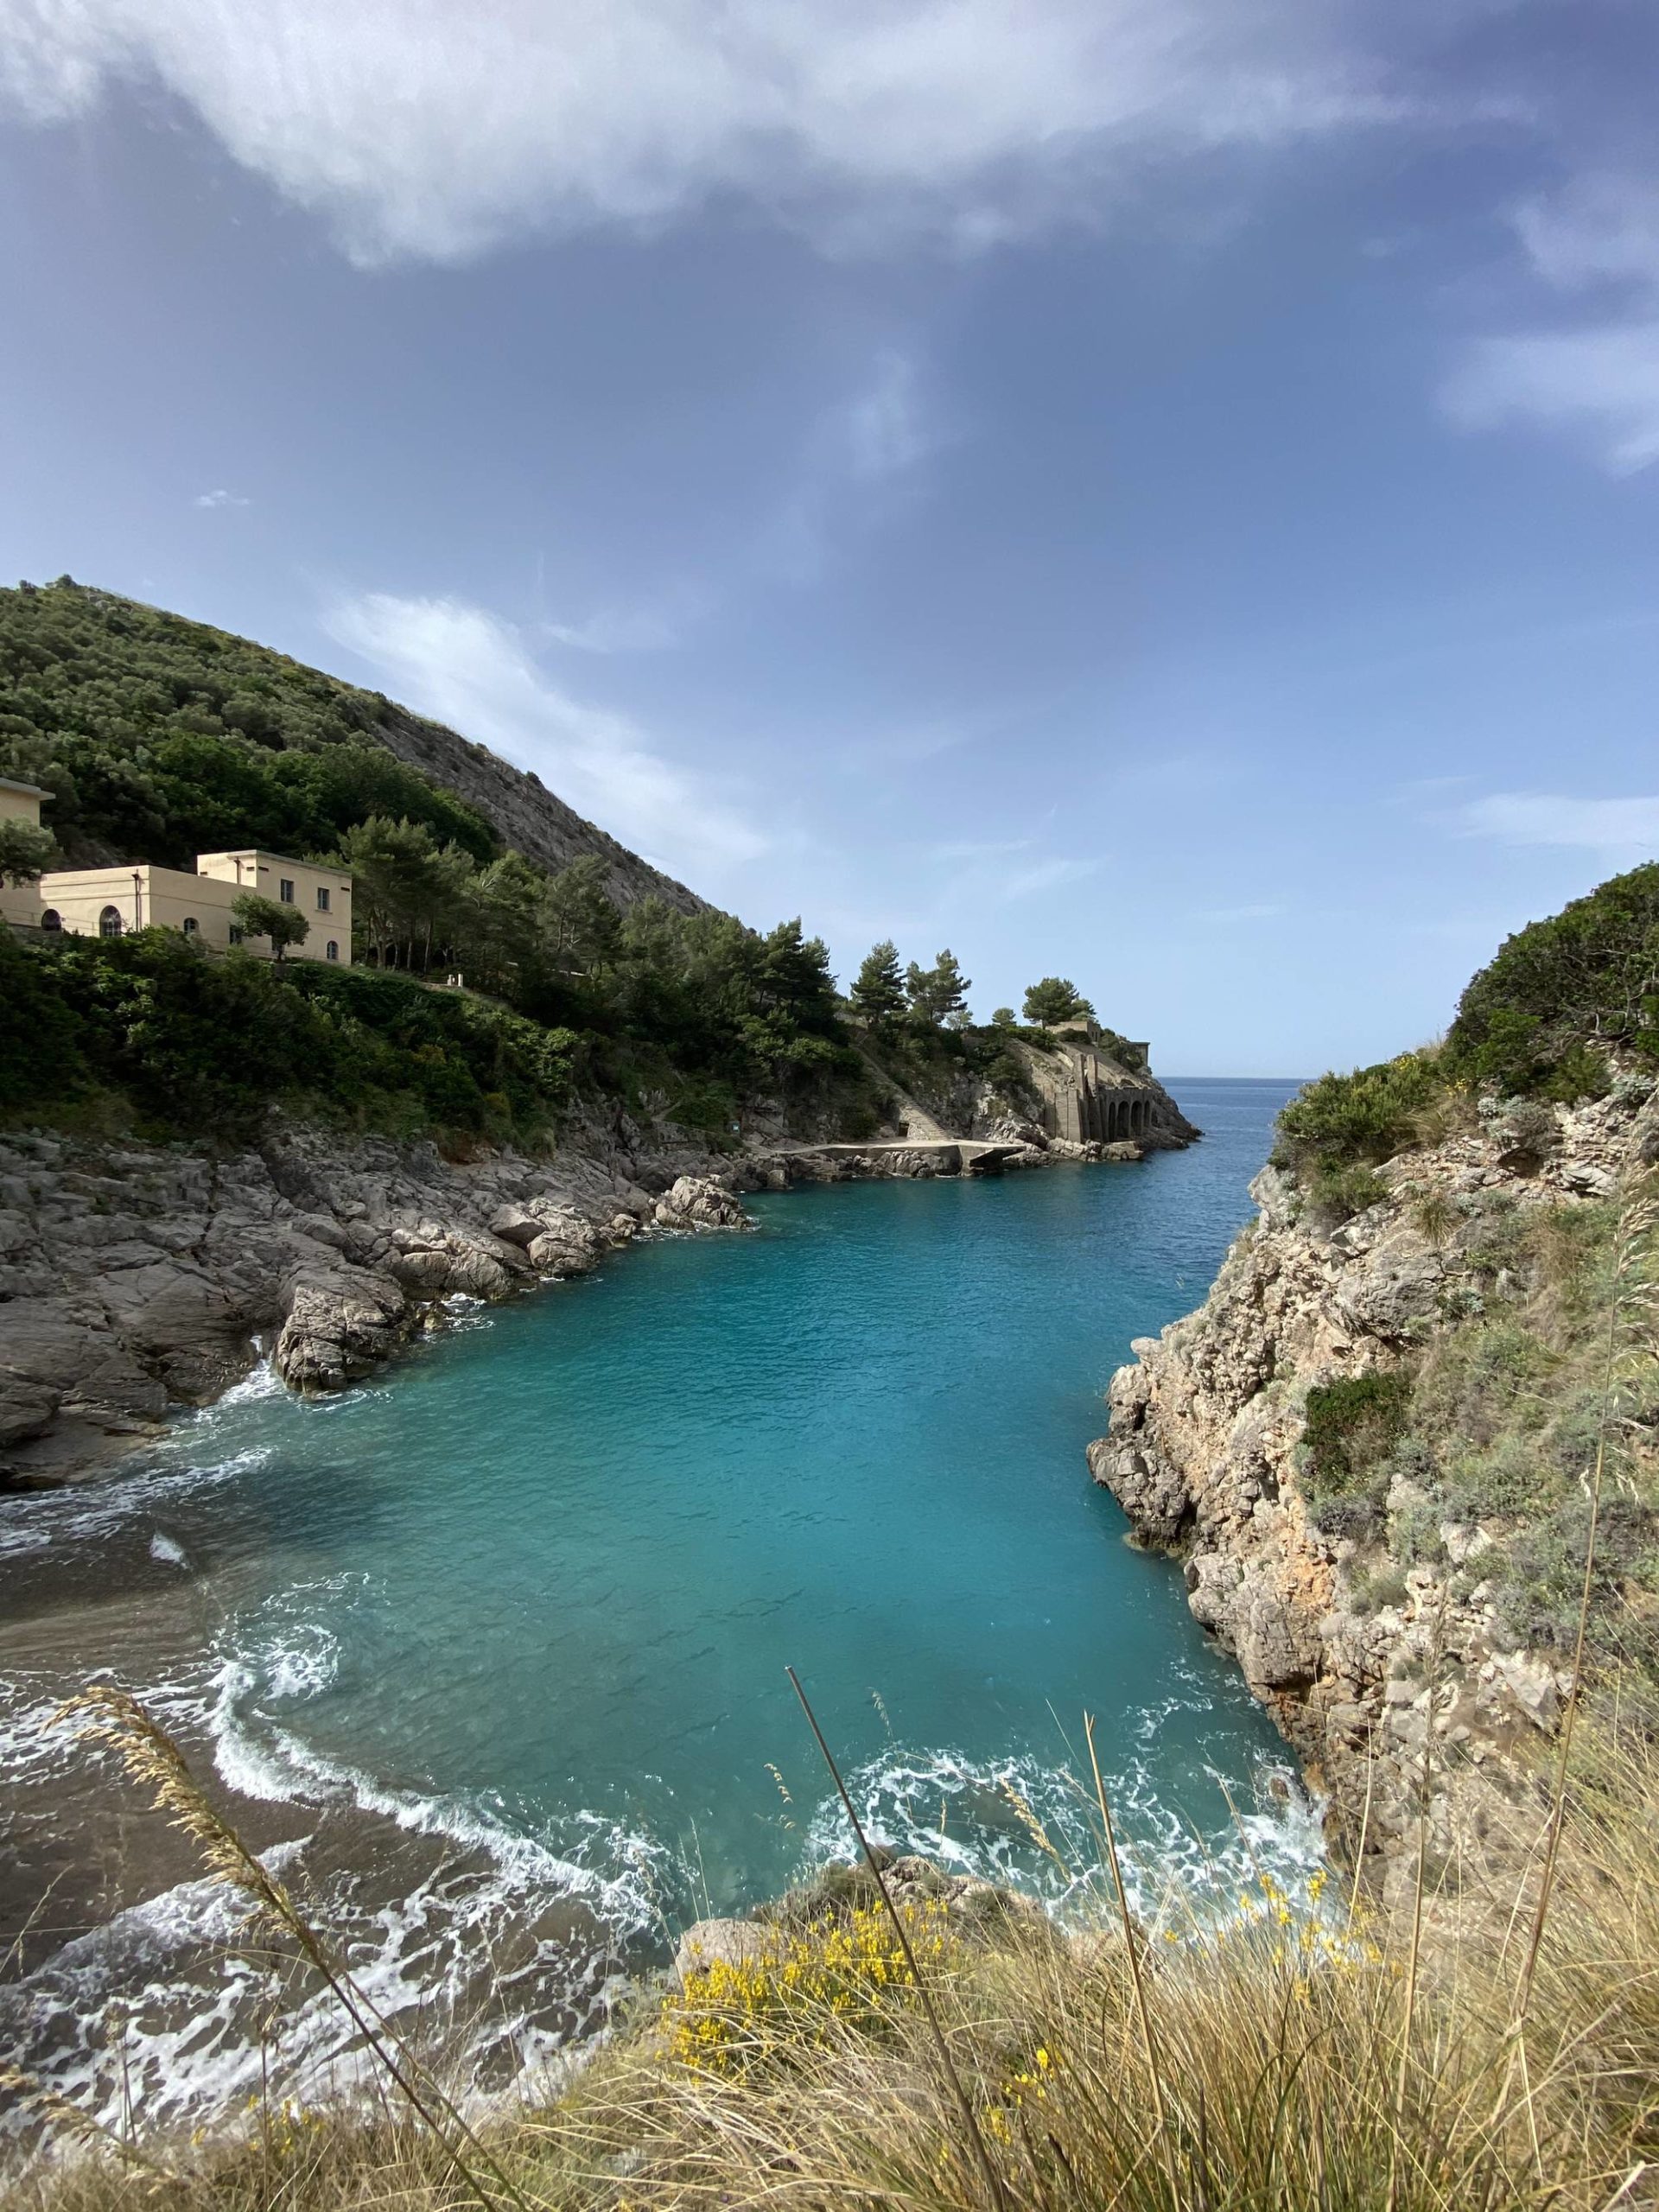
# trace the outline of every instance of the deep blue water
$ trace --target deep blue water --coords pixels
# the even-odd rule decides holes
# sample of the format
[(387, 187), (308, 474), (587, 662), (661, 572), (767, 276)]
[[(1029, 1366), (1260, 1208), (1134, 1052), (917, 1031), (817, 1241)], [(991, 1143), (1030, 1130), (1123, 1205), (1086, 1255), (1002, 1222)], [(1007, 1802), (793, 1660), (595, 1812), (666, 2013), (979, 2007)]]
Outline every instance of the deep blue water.
[[(653, 1241), (613, 1257), (596, 1274), (471, 1320), (341, 1400), (308, 1404), (255, 1388), (189, 1422), (129, 1489), (126, 1512), (166, 1575), (188, 1576), (210, 1661), (213, 1736), (224, 1773), (270, 1796), (325, 1786), (599, 1877), (615, 1914), (675, 1922), (769, 1895), (842, 1839), (784, 1667), (797, 1668), (879, 1834), (1052, 1891), (1065, 1880), (1031, 1842), (1003, 1785), (1028, 1798), (1073, 1868), (1089, 1856), (1087, 1826), (1072, 1788), (1086, 1707), (1145, 1873), (1228, 1845), (1222, 1776), (1248, 1808), (1279, 1741), (1228, 1662), (1191, 1621), (1178, 1568), (1128, 1548), (1116, 1503), (1089, 1480), (1083, 1450), (1105, 1425), (1101, 1394), (1132, 1342), (1197, 1305), (1250, 1205), (1246, 1190), (1288, 1084), (1185, 1082), (1177, 1092), (1205, 1141), (1132, 1166), (1062, 1167), (984, 1181), (858, 1184), (756, 1199), (757, 1234)], [(86, 1543), (84, 1503), (69, 1503), (60, 1544)]]

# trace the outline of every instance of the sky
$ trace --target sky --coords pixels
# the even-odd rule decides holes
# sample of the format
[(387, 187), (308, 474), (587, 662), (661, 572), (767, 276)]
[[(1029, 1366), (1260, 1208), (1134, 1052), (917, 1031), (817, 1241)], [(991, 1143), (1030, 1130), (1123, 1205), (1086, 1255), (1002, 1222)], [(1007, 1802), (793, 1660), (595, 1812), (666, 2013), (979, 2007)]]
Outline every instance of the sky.
[(627, 844), (760, 927), (800, 913), (847, 980), (874, 939), (961, 958), (982, 1020), (1041, 974), (1067, 975), (1166, 1072), (1300, 1076), (1387, 1056), (1442, 1029), (1463, 982), (1509, 932), (1659, 850), (1659, 9), (1643, 0), (0, 0), (0, 575), (95, 582), (251, 636), (434, 715), (527, 768)]

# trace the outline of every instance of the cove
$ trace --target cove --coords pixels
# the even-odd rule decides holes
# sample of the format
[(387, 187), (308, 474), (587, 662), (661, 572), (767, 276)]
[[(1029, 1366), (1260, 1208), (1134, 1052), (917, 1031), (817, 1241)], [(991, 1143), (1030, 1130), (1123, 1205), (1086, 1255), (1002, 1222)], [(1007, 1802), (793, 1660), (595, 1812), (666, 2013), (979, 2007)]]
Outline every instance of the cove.
[[(1283, 1748), (1230, 1662), (1191, 1621), (1178, 1567), (1131, 1550), (1117, 1505), (1087, 1478), (1084, 1446), (1103, 1426), (1103, 1390), (1132, 1341), (1199, 1303), (1236, 1228), (1287, 1084), (1185, 1083), (1178, 1093), (1205, 1141), (1132, 1166), (1060, 1166), (992, 1180), (842, 1185), (753, 1199), (756, 1233), (656, 1240), (518, 1305), (466, 1316), (369, 1387), (328, 1402), (245, 1389), (185, 1426), (99, 1498), (6, 1500), (1, 1532), (29, 1540), (9, 1571), (65, 1605), (124, 1568), (159, 1595), (195, 1652), (195, 1706), (223, 1777), (268, 1798), (334, 1790), (467, 1839), (590, 1890), (622, 1943), (659, 1948), (690, 1917), (753, 1905), (848, 1844), (783, 1669), (798, 1669), (874, 1833), (891, 1844), (1058, 1897), (1091, 1859), (1089, 1819), (1073, 1786), (1087, 1707), (1143, 1889), (1154, 1891), (1173, 1864), (1236, 1866), (1238, 1843), (1222, 1783), (1262, 1838), (1282, 1816), (1260, 1785)], [(1035, 1812), (1065, 1867), (1035, 1843), (1016, 1796)]]

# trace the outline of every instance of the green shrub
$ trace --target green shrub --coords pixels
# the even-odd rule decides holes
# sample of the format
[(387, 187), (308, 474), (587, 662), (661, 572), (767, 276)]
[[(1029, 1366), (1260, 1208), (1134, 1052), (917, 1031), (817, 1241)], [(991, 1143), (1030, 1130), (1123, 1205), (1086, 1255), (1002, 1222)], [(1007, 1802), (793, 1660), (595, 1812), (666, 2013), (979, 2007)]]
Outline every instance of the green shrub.
[(1316, 1164), (1308, 1179), (1308, 1193), (1315, 1215), (1325, 1224), (1333, 1227), (1389, 1198), (1389, 1185), (1372, 1166), (1358, 1161), (1338, 1166), (1321, 1162)]
[(52, 947), (20, 946), (8, 938), (0, 954), (1, 1104), (15, 1117), (52, 1111), (93, 1091), (121, 1096), (148, 1125), (186, 1136), (250, 1136), (275, 1103), (293, 1102), (356, 1122), (407, 1132), (427, 1128), (531, 1139), (551, 1130), (570, 1096), (581, 1040), (479, 1001), (425, 988), (404, 977), (309, 962), (276, 965), (242, 951), (214, 958), (167, 929), (148, 929), (112, 941), (69, 937)]
[(1353, 1164), (1384, 1162), (1415, 1141), (1418, 1119), (1443, 1090), (1446, 1078), (1435, 1053), (1419, 1051), (1344, 1075), (1328, 1073), (1309, 1085), (1285, 1107), (1278, 1120), (1281, 1160), (1295, 1167), (1338, 1169)]
[(1371, 1371), (1310, 1389), (1306, 1399), (1300, 1470), (1302, 1491), (1315, 1522), (1331, 1533), (1359, 1534), (1357, 1519), (1370, 1523), (1380, 1516), (1388, 1494), (1389, 1454), (1405, 1431), (1411, 1399), (1411, 1377), (1405, 1370)]
[(1464, 991), (1446, 1046), (1448, 1065), (1463, 1078), (1567, 1101), (1603, 1095), (1609, 1083), (1605, 1046), (1618, 1044), (1659, 1058), (1659, 863), (1649, 863), (1608, 880), (1552, 918), (1531, 925), (1510, 938)]

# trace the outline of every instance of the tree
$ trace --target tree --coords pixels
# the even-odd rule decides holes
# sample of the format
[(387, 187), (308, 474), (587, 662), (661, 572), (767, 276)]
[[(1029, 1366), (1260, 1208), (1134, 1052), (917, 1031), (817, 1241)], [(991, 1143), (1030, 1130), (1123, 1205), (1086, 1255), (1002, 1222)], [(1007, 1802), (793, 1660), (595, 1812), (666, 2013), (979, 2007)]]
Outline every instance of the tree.
[(966, 992), (971, 988), (971, 981), (963, 976), (954, 954), (947, 948), (938, 954), (934, 967), (926, 970), (912, 962), (906, 971), (906, 989), (913, 1019), (925, 1027), (963, 1027), (967, 1016)]
[(296, 908), (250, 892), (242, 892), (232, 902), (231, 912), (234, 922), (247, 936), (263, 937), (270, 940), (277, 963), (283, 962), (288, 946), (302, 943), (309, 933), (309, 920)]
[(1093, 1021), (1096, 1018), (1094, 1009), (1069, 979), (1048, 976), (1027, 988), (1023, 1001), (1026, 1020), (1043, 1028), (1054, 1028), (1078, 1021)]
[(581, 856), (546, 880), (540, 902), (540, 918), (552, 964), (558, 972), (588, 975), (609, 964), (616, 957), (620, 939), (620, 915), (608, 892), (609, 869), (606, 858), (597, 854)]
[(51, 832), (19, 818), (0, 819), (0, 887), (22, 887), (35, 884), (57, 856), (57, 849)]
[(874, 946), (862, 963), (849, 994), (853, 1011), (868, 1029), (879, 1034), (890, 1031), (906, 1009), (906, 995), (896, 947), (893, 942), (885, 940)]
[(1011, 1029), (1016, 1026), (1016, 1017), (1014, 1008), (1006, 1006), (994, 1009), (991, 1019), (993, 1026), (1000, 1029)]

